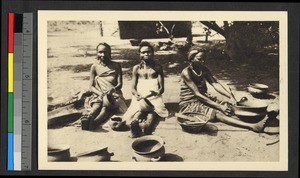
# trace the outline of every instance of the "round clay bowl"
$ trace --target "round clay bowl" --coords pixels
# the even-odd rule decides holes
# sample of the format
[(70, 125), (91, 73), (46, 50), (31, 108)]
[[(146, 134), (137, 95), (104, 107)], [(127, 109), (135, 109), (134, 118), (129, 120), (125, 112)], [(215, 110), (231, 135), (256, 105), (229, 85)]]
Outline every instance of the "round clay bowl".
[(240, 111), (248, 111), (256, 113), (261, 113), (266, 112), (266, 110), (268, 106), (269, 105), (265, 102), (258, 100), (249, 100), (238, 104), (237, 106), (233, 106), (233, 108), (235, 112)]
[(80, 162), (95, 162), (106, 161), (110, 161), (112, 155), (113, 157), (114, 153), (110, 153), (107, 151), (108, 147), (104, 147), (104, 148), (90, 150), (79, 154), (77, 156), (77, 161)]
[(253, 83), (254, 84), (250, 84), (249, 87), (247, 87), (249, 93), (253, 95), (255, 97), (261, 97), (267, 94), (268, 92), (268, 88), (270, 88), (266, 85), (265, 84)]
[(69, 161), (70, 159), (70, 146), (68, 145), (51, 145), (49, 146), (48, 147), (48, 161), (52, 162), (55, 161)]
[(138, 162), (155, 162), (160, 161), (163, 156), (165, 153), (165, 148), (164, 146), (162, 147), (158, 150), (154, 152), (147, 154), (139, 154), (135, 152), (133, 154), (132, 160), (133, 159)]
[(134, 140), (132, 144), (132, 148), (136, 154), (145, 155), (153, 153), (157, 151), (163, 147), (164, 146), (164, 142), (161, 137), (153, 135), (149, 135), (147, 136), (143, 136)]
[(268, 92), (265, 90), (263, 90), (251, 87), (247, 87), (249, 93), (252, 94), (258, 94), (263, 95), (261, 94), (265, 94)]
[(253, 83), (249, 85), (251, 87), (262, 90), (268, 90), (269, 88), (267, 85), (258, 83)]
[(263, 119), (266, 115), (267, 114), (266, 112), (258, 113), (253, 112), (249, 111), (235, 111), (235, 115), (241, 120), (247, 122), (254, 123), (258, 122)]
[(139, 162), (155, 162), (160, 160), (165, 153), (164, 141), (163, 141), (161, 137), (153, 135), (147, 135), (149, 136), (145, 136), (135, 139), (132, 144), (132, 148), (134, 153), (132, 158)]

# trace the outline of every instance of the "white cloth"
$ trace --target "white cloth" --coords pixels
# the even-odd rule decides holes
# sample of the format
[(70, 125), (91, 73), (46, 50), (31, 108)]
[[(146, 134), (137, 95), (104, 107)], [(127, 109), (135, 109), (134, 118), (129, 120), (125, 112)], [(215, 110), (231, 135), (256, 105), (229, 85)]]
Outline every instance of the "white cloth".
[[(143, 96), (149, 95), (151, 90), (153, 91), (157, 91), (159, 88), (159, 84), (157, 79), (139, 79), (138, 81), (137, 88), (137, 92), (141, 94)], [(151, 103), (154, 107), (154, 112), (155, 112), (161, 117), (167, 117), (169, 113), (168, 114), (168, 110), (165, 107), (162, 96), (160, 95), (158, 96), (152, 96), (147, 98)], [(132, 120), (134, 115), (139, 111), (140, 111), (140, 105), (135, 96), (132, 96), (131, 104), (130, 105), (127, 111), (123, 116), (127, 123), (130, 123)]]

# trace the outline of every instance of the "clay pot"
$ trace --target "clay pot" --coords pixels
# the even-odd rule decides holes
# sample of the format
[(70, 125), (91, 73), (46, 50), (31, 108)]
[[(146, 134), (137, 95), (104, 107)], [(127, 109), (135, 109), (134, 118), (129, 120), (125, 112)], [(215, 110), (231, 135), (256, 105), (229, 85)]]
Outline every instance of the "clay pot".
[(109, 153), (107, 149), (109, 148), (107, 147), (106, 147), (99, 149), (95, 149), (84, 152), (77, 155), (77, 161), (80, 162), (95, 162), (106, 161), (110, 161), (112, 155), (113, 157), (114, 153)]
[(54, 162), (58, 161), (56, 162), (70, 161), (70, 146), (66, 145), (52, 145), (48, 146), (48, 161), (50, 162)]
[(60, 107), (48, 112), (48, 120), (47, 120), (49, 128), (50, 127), (54, 127), (60, 125), (65, 125), (69, 123), (71, 123), (77, 120), (81, 117), (82, 113), (82, 112), (77, 109), (75, 109), (73, 105), (68, 105), (66, 106)]
[(144, 98), (145, 99), (142, 99), (139, 101), (140, 111), (145, 111), (143, 112), (149, 111), (153, 111), (154, 110), (154, 106), (152, 104), (148, 99)]
[(268, 104), (262, 101), (258, 100), (249, 100), (242, 102), (238, 103), (238, 105), (237, 106), (233, 106), (233, 108), (235, 112), (238, 111), (247, 111), (257, 113), (261, 113), (266, 112), (266, 110), (268, 106)]
[(165, 144), (161, 137), (153, 135), (147, 135), (149, 136), (145, 136), (135, 139), (132, 144), (133, 154), (132, 160), (133, 159), (138, 162), (154, 162), (158, 161), (162, 158), (165, 153), (165, 149), (164, 144)]
[(257, 113), (249, 111), (235, 111), (235, 115), (241, 120), (247, 122), (254, 123), (258, 122), (264, 118), (266, 116), (267, 112)]
[(109, 122), (109, 126), (110, 126), (112, 130), (118, 131), (123, 129), (125, 127), (126, 121), (121, 118), (123, 117), (112, 117)]
[(137, 162), (156, 162), (160, 161), (163, 156), (165, 153), (165, 147), (161, 147), (160, 149), (155, 152), (154, 152), (150, 154), (144, 154), (144, 155), (136, 153), (135, 151), (133, 154), (132, 159), (133, 159)]
[(268, 92), (268, 88), (270, 88), (266, 85), (257, 83), (252, 83), (254, 84), (250, 84), (249, 87), (247, 87), (249, 93), (253, 95), (254, 96), (259, 96), (266, 95)]
[(266, 116), (268, 104), (262, 101), (258, 100), (249, 100), (245, 101), (236, 106), (233, 106), (234, 112), (237, 117), (242, 120), (246, 122), (250, 122), (253, 123), (257, 122), (261, 120)]
[(254, 88), (266, 91), (270, 88), (267, 86), (268, 85), (257, 83), (251, 83), (253, 84), (249, 84), (249, 86)]

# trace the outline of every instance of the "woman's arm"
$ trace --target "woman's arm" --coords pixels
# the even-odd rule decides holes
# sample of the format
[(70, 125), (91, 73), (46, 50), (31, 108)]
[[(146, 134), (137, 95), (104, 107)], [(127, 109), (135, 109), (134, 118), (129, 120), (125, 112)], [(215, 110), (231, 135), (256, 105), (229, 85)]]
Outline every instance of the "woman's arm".
[(117, 85), (113, 88), (115, 89), (112, 89), (116, 91), (121, 90), (123, 84), (122, 81), (123, 83), (122, 76), (122, 72), (121, 65), (118, 63), (116, 63), (116, 71), (117, 75), (116, 73), (117, 77)]
[(97, 89), (95, 87), (95, 78), (96, 74), (95, 67), (93, 64), (90, 71), (90, 80), (89, 87), (91, 92), (94, 92), (92, 93), (99, 95), (97, 96), (102, 96), (103, 93)]
[(231, 99), (231, 94), (226, 90), (224, 86), (217, 81), (209, 71), (206, 71), (206, 80), (209, 81), (207, 82), (211, 84), (216, 91), (224, 96), (225, 96), (230, 99)]
[(227, 107), (223, 105), (217, 103), (213, 101), (209, 98), (204, 95), (203, 95), (199, 92), (198, 88), (195, 83), (192, 79), (190, 75), (190, 74), (187, 69), (184, 69), (182, 73), (181, 72), (181, 77), (183, 80), (192, 91), (197, 98), (204, 103), (214, 108), (223, 112), (225, 112), (225, 111)]
[(157, 69), (158, 75), (158, 80), (159, 88), (157, 92), (157, 95), (160, 95), (164, 93), (164, 76), (163, 69), (161, 65), (158, 65), (158, 71)]
[(137, 91), (138, 77), (138, 70), (139, 66), (137, 65), (136, 64), (133, 68), (132, 77), (132, 84), (131, 89), (132, 95), (136, 97), (138, 101), (139, 100), (143, 98), (142, 97)]

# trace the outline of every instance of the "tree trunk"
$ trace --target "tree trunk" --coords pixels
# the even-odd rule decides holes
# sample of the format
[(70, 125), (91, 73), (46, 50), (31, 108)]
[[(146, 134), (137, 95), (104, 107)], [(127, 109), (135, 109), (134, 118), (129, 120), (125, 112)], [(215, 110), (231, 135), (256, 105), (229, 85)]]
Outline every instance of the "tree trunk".
[(244, 51), (241, 44), (240, 43), (239, 37), (235, 30), (231, 30), (228, 26), (228, 22), (226, 21), (224, 21), (225, 28), (223, 29), (217, 25), (214, 21), (199, 21), (203, 24), (209, 28), (217, 32), (221, 35), (224, 36), (226, 43), (225, 51), (228, 56), (231, 60), (236, 60), (243, 59), (244, 57), (243, 53)]
[(230, 35), (226, 35), (225, 40), (226, 40), (226, 44), (225, 51), (228, 56), (231, 60), (238, 60), (242, 57), (241, 52), (240, 46), (237, 44), (237, 40), (232, 36)]
[(208, 34), (206, 32), (205, 38), (205, 42), (208, 42)]

